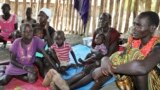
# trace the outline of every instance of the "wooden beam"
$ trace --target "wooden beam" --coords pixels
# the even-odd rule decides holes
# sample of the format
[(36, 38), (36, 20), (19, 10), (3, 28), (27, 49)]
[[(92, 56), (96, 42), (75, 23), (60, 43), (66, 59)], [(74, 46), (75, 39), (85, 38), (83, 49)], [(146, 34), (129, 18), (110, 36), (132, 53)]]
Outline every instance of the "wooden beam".
[(24, 19), (26, 15), (26, 0), (23, 0), (23, 11), (22, 15), (23, 13), (22, 18)]
[(40, 8), (43, 8), (44, 6), (44, 0), (40, 0)]
[(72, 9), (73, 11), (72, 6), (72, 0), (69, 0), (69, 4), (68, 9), (69, 9), (68, 13), (69, 11), (68, 21), (68, 25), (67, 26), (69, 30), (70, 33), (71, 31), (71, 27), (70, 29), (71, 25), (71, 21)]
[(15, 0), (15, 10), (14, 10), (16, 15), (18, 16), (18, 0)]
[(139, 0), (134, 0), (133, 9), (133, 20), (138, 14), (138, 10)]
[(113, 27), (116, 28), (117, 26), (118, 19), (119, 11), (118, 13), (119, 5), (120, 0), (115, 0), (114, 3), (114, 12), (112, 20), (113, 22)]
[(5, 4), (6, 3), (10, 4), (10, 0), (5, 0)]
[(47, 4), (46, 7), (49, 8), (50, 6), (50, 1), (52, 0), (47, 0)]
[(121, 0), (120, 3), (120, 9), (119, 7), (120, 14), (118, 18), (118, 22), (119, 20), (118, 25), (118, 31), (122, 32), (121, 31), (123, 21), (123, 17), (124, 7), (125, 3), (124, 5), (125, 1), (126, 0)]
[(155, 11), (156, 12), (158, 13), (159, 11), (160, 4), (160, 0), (156, 0)]
[(127, 8), (126, 17), (126, 21), (124, 25), (125, 25), (124, 32), (124, 33), (128, 31), (129, 21), (130, 16), (131, 12), (131, 6), (132, 0), (129, 0), (127, 4)]
[[(93, 9), (94, 8), (89, 8), (88, 19), (88, 21), (86, 27), (85, 36), (88, 36), (89, 34), (90, 26), (91, 22), (90, 24), (91, 20), (91, 12)], [(93, 4), (91, 4), (93, 0), (89, 0), (89, 5), (91, 6)]]
[(93, 11), (91, 15), (93, 16), (93, 18), (92, 21), (93, 19), (92, 24), (92, 32), (94, 33), (96, 26), (96, 14), (94, 12), (97, 12), (97, 4), (98, 0), (93, 0), (94, 2), (94, 3), (93, 7), (94, 13)]
[(152, 2), (151, 0), (146, 0), (145, 7), (146, 12), (147, 11), (151, 10), (151, 6)]
[(30, 0), (30, 6), (32, 9), (33, 5), (33, 0)]
[(100, 10), (99, 15), (100, 17), (101, 13), (102, 15), (103, 9), (104, 0), (101, 0)]
[(65, 14), (65, 30), (68, 30), (69, 28), (68, 29), (69, 23), (68, 24), (69, 18), (69, 12), (70, 14), (69, 7), (69, 0), (66, 1), (65, 10), (66, 8), (65, 12), (66, 16)]
[(114, 0), (109, 0), (109, 12), (111, 15), (112, 17), (113, 5)]
[(56, 0), (55, 3), (54, 12), (53, 21), (53, 25), (56, 29), (56, 24), (57, 26), (56, 22), (57, 18), (56, 19), (57, 15), (57, 10), (58, 12), (57, 8), (58, 10), (58, 0)]
[(61, 15), (61, 30), (63, 30), (64, 26), (63, 20), (64, 18), (63, 14), (64, 16), (64, 10), (65, 0), (63, 0), (62, 8)]
[[(74, 33), (74, 28), (75, 24), (74, 26), (75, 22), (75, 14), (76, 14), (73, 4), (72, 5), (72, 12), (71, 17), (72, 15), (71, 20), (71, 33)], [(73, 3), (73, 0), (72, 1)]]

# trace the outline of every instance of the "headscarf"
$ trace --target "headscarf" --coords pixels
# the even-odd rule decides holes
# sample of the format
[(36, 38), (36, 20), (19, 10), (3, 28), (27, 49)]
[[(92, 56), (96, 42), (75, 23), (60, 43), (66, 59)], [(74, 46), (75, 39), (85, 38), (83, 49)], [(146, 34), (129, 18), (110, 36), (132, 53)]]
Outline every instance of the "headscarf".
[(42, 10), (41, 8), (39, 12), (43, 11), (41, 12), (43, 12), (48, 16), (48, 20), (46, 21), (50, 22), (51, 20), (51, 10), (47, 8), (42, 8)]

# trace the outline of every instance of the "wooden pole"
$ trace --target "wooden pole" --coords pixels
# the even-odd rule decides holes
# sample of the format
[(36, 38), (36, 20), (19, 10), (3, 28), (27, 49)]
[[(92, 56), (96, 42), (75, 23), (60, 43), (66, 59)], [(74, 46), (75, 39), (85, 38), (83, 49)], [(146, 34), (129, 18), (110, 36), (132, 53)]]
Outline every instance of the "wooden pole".
[[(90, 14), (94, 16), (93, 17), (92, 21), (93, 19), (92, 24), (92, 32), (94, 33), (96, 26), (96, 14), (94, 13)], [(94, 2), (93, 8), (94, 12), (97, 12), (97, 1), (99, 0), (93, 0)]]
[(107, 8), (107, 0), (104, 0), (103, 3), (103, 12), (106, 12)]
[(6, 3), (10, 4), (10, 0), (5, 0), (5, 4)]
[(129, 0), (127, 4), (127, 9), (126, 16), (126, 20), (125, 24), (124, 33), (128, 30), (129, 22), (130, 15), (131, 11), (131, 6), (132, 0)]
[(33, 5), (33, 0), (30, 0), (30, 6), (32, 9)]
[(70, 33), (71, 31), (71, 27), (70, 29), (71, 25), (71, 21), (72, 9), (73, 11), (72, 6), (72, 0), (69, 0), (69, 8), (68, 6), (69, 11), (68, 24), (67, 26), (69, 30)]
[(78, 28), (78, 19), (79, 21), (78, 16), (78, 12), (76, 10), (76, 17), (75, 24), (76, 22), (75, 27), (75, 33), (78, 34), (77, 30)]
[(65, 0), (63, 0), (62, 8), (61, 15), (61, 29), (62, 31), (64, 27), (63, 22), (64, 17), (63, 19), (64, 11)]
[(47, 0), (47, 4), (46, 7), (49, 8), (50, 6), (50, 1), (52, 0)]
[(145, 7), (146, 12), (147, 11), (151, 10), (151, 4), (152, 4), (151, 0), (146, 0)]
[(123, 17), (124, 7), (125, 0), (121, 0), (120, 2), (120, 6), (119, 11), (120, 11), (118, 19), (119, 23), (118, 21), (118, 31), (122, 32), (121, 31), (123, 21)]
[(18, 0), (15, 0), (15, 13), (18, 17)]
[(26, 0), (23, 0), (23, 11), (22, 15), (23, 13), (22, 18), (24, 19), (26, 15)]
[[(71, 25), (71, 32), (74, 33), (75, 20), (75, 16), (76, 14), (73, 4), (72, 5), (72, 16), (71, 20), (72, 18)], [(73, 3), (73, 0), (72, 1)]]
[(69, 0), (67, 0), (66, 3), (65, 7), (66, 5), (65, 15), (66, 13), (65, 18), (65, 30), (69, 31), (68, 30), (68, 28), (69, 22), (68, 24), (69, 18), (69, 12), (70, 14), (69, 7)]
[(159, 11), (160, 4), (160, 0), (156, 0), (155, 11), (156, 12), (158, 13)]
[[(91, 10), (94, 8), (90, 8), (89, 7), (89, 11), (88, 15), (89, 13), (88, 17), (88, 21), (86, 27), (85, 37), (86, 36), (88, 36), (89, 35), (90, 27), (91, 22), (90, 24), (91, 20)], [(90, 7), (91, 7), (92, 4), (90, 4), (94, 1), (93, 0), (89, 0), (89, 3)]]
[(54, 6), (55, 6), (54, 11), (53, 21), (53, 25), (56, 29), (57, 27), (56, 28), (57, 22), (56, 24), (57, 17), (56, 19), (57, 15), (58, 11), (57, 13), (58, 9), (57, 11), (58, 7), (58, 0), (56, 0)]
[(138, 7), (139, 3), (138, 5), (139, 0), (134, 0), (133, 9), (133, 18), (135, 18), (138, 14)]
[(44, 0), (40, 0), (40, 8), (43, 8), (44, 6)]
[(114, 0), (114, 9), (113, 20), (112, 18), (113, 22), (113, 27), (116, 28), (117, 26), (118, 19), (119, 11), (118, 13), (119, 5), (120, 0)]
[(102, 15), (103, 9), (104, 0), (101, 0), (100, 10), (99, 15), (100, 17), (101, 13)]
[(57, 12), (58, 10), (57, 15), (56, 19), (57, 17), (56, 24), (57, 29), (58, 31), (59, 19), (61, 10), (61, 6), (60, 2), (61, 4), (60, 0), (58, 0), (58, 7)]
[(115, 0), (109, 0), (109, 12), (111, 15), (112, 17), (113, 5), (113, 1)]

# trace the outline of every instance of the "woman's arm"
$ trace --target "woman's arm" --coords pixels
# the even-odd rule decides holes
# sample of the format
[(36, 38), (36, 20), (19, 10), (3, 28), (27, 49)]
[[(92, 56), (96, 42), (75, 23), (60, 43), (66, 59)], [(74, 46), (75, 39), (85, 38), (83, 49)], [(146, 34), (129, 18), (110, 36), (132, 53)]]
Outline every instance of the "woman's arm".
[(49, 22), (47, 22), (45, 26), (46, 34), (47, 39), (46, 37), (47, 43), (49, 46), (49, 47), (53, 44), (52, 40), (53, 42), (52, 38), (53, 40), (52, 36), (55, 34), (53, 33), (50, 35), (48, 28), (49, 26)]
[(139, 61), (137, 60), (121, 65), (113, 67), (113, 70), (111, 70), (115, 73), (125, 74), (132, 75), (142, 75), (146, 74), (152, 70), (160, 61), (160, 54), (159, 56), (160, 52), (160, 48), (159, 47), (155, 47), (146, 58), (143, 59), (145, 60), (139, 60)]
[(52, 62), (51, 58), (49, 56), (45, 51), (44, 49), (39, 49), (39, 50), (50, 63), (54, 69), (57, 69), (56, 64)]
[(16, 59), (16, 55), (12, 53), (11, 54), (11, 63), (17, 67), (25, 70), (32, 73), (36, 73), (35, 69), (33, 68), (35, 67), (26, 66), (22, 64), (19, 63)]
[(21, 64), (17, 62), (16, 57), (17, 56), (13, 53), (11, 53), (10, 57), (11, 55), (11, 63), (17, 67), (23, 69), (24, 65)]

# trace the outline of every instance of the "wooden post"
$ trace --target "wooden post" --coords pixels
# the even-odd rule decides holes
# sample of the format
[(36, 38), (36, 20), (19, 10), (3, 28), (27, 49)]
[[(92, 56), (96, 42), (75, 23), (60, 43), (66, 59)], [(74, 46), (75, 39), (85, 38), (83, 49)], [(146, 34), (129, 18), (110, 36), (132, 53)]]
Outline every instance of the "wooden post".
[[(92, 9), (94, 8), (89, 8), (88, 19), (87, 26), (86, 24), (86, 29), (85, 36), (88, 36), (89, 35), (90, 27), (91, 22), (90, 24), (91, 20), (91, 10), (94, 10)], [(93, 4), (90, 4), (94, 1), (93, 0), (89, 0), (89, 3), (90, 7), (93, 7), (91, 5)]]
[(57, 17), (56, 24), (57, 29), (58, 31), (59, 20), (61, 8), (61, 3), (60, 5), (61, 1), (59, 0), (58, 1), (58, 7), (57, 11), (59, 12), (56, 13), (57, 15), (56, 19)]
[(135, 18), (138, 14), (138, 7), (139, 3), (138, 5), (139, 0), (134, 0), (133, 9), (133, 18)]
[[(71, 13), (72, 16), (71, 21), (72, 19), (71, 24), (71, 33), (74, 33), (75, 19), (75, 14), (76, 14), (73, 4), (72, 5), (72, 15)], [(73, 3), (73, 0), (72, 1)]]
[[(94, 33), (96, 26), (96, 14), (94, 13), (90, 14), (94, 16), (93, 17), (92, 21), (93, 19), (92, 24), (92, 32)], [(99, 0), (93, 0), (94, 2), (93, 8), (94, 12), (97, 12), (97, 1)]]
[(113, 5), (113, 1), (115, 0), (109, 0), (109, 12), (111, 15), (112, 17)]
[(65, 0), (63, 0), (62, 8), (61, 15), (61, 27), (60, 27), (62, 31), (64, 27), (63, 22), (64, 17), (63, 19), (64, 11)]
[(146, 12), (147, 11), (151, 10), (151, 4), (152, 4), (151, 0), (146, 0), (145, 7)]
[(112, 24), (115, 29), (117, 26), (118, 19), (119, 11), (118, 13), (119, 5), (120, 0), (114, 0), (114, 12), (112, 20), (114, 20), (112, 22), (114, 23)]
[(6, 3), (10, 4), (10, 0), (5, 0), (5, 4)]
[(103, 12), (106, 12), (107, 8), (107, 1), (109, 0), (104, 0), (103, 3)]
[(44, 6), (44, 0), (40, 0), (40, 8), (43, 8)]
[(71, 21), (72, 18), (71, 17), (73, 9), (72, 8), (72, 0), (69, 0), (69, 8), (68, 6), (69, 11), (68, 24), (67, 26), (69, 30), (69, 32), (71, 32), (71, 28), (69, 27), (71, 27), (71, 23), (72, 19)]
[(30, 0), (30, 6), (32, 9), (33, 6), (33, 2), (34, 4), (33, 0)]
[(22, 18), (24, 19), (26, 15), (26, 0), (23, 0), (23, 11), (22, 15), (23, 13)]
[(67, 0), (66, 3), (65, 7), (66, 6), (65, 14), (67, 14), (63, 17), (65, 17), (65, 30), (69, 31), (68, 30), (68, 28), (69, 22), (68, 24), (69, 19), (69, 15), (70, 11), (69, 10), (69, 0)]
[(160, 0), (156, 0), (155, 11), (156, 12), (158, 13), (159, 12)]
[(49, 8), (50, 6), (50, 1), (52, 0), (47, 0), (47, 2), (46, 7)]
[(57, 27), (56, 28), (57, 22), (56, 24), (57, 17), (56, 19), (57, 15), (57, 13), (58, 9), (57, 11), (58, 7), (58, 0), (56, 0), (54, 6), (55, 4), (54, 12), (53, 21), (53, 25), (56, 29)]
[(123, 17), (124, 7), (125, 0), (120, 0), (120, 6), (119, 11), (120, 11), (118, 19), (119, 23), (118, 21), (118, 31), (122, 32), (121, 31), (123, 21)]
[(124, 33), (128, 30), (129, 22), (130, 15), (131, 11), (131, 6), (132, 0), (129, 0), (127, 4), (127, 9), (126, 16), (126, 20), (125, 24)]
[(100, 17), (101, 13), (102, 15), (103, 9), (104, 0), (101, 0), (100, 10), (99, 15)]
[(76, 10), (76, 14), (75, 27), (75, 33), (78, 34), (77, 30), (78, 28), (78, 16), (79, 16), (77, 11)]
[(18, 17), (18, 0), (15, 0), (15, 13)]

